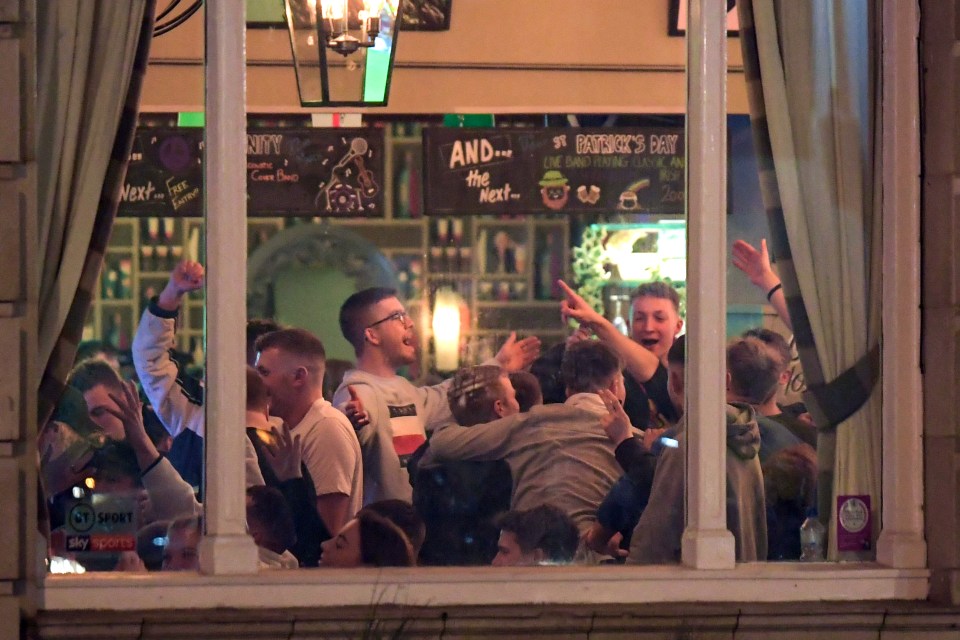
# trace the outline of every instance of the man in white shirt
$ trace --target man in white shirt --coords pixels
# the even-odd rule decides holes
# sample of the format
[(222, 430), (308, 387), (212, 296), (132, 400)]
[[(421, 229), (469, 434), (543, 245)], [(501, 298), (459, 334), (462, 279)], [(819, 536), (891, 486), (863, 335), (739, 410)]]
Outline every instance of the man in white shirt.
[(292, 328), (266, 334), (257, 339), (257, 371), (270, 391), (271, 413), (290, 426), (294, 439), (300, 442), (302, 458), (314, 482), (317, 496), (317, 510), (329, 532), (336, 532), (355, 515), (362, 505), (363, 483), (360, 447), (349, 420), (321, 396), (326, 359), (322, 342), (307, 330)]
[[(350, 407), (360, 405), (366, 415), (354, 418), (364, 458), (366, 503), (384, 499), (412, 500), (412, 490), (406, 465), (411, 454), (426, 441), (426, 434), (453, 421), (447, 399), (449, 381), (434, 386), (416, 387), (397, 373), (398, 368), (415, 363), (417, 356), (415, 327), (394, 289), (376, 287), (363, 290), (350, 296), (341, 307), (339, 320), (342, 333), (353, 346), (357, 355), (357, 368), (347, 372), (334, 397), (334, 404), (350, 416), (355, 410)], [(492, 361), (509, 373), (526, 367), (539, 355), (540, 341), (535, 336), (519, 340), (512, 334)]]

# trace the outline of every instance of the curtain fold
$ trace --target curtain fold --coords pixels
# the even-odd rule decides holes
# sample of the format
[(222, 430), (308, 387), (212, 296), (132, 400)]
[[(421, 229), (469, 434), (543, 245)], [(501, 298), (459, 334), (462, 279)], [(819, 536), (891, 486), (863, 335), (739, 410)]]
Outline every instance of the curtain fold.
[(98, 278), (118, 202), (135, 131), (140, 93), (149, 55), (154, 19), (155, 0), (45, 0), (37, 5), (38, 47), (38, 205), (39, 303), (38, 354), (41, 371), (38, 418), (41, 425), (47, 420), (64, 387)]
[[(820, 467), (818, 499), (822, 517), (830, 516), (831, 557), (836, 558), (836, 495), (869, 494), (874, 515), (880, 513), (881, 406), (880, 401), (880, 211), (883, 186), (878, 182), (879, 132), (877, 53), (873, 45), (876, 17), (868, 3), (839, 0), (739, 0), (741, 35), (753, 131), (761, 168), (761, 185), (775, 254), (808, 387), (805, 400), (821, 431), (818, 443)], [(879, 530), (879, 519), (874, 516), (874, 541)]]

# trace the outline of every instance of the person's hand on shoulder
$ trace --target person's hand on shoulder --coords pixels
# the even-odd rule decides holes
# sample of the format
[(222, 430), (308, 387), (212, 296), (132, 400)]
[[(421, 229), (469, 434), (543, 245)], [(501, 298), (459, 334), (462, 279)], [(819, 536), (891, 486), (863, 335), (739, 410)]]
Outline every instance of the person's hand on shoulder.
[(285, 481), (302, 477), (301, 463), (302, 459), (301, 438), (300, 434), (294, 435), (287, 424), (283, 423), (280, 428), (272, 427), (273, 442), (265, 444), (263, 448), (263, 454), (279, 481)]
[(632, 425), (619, 400), (612, 392), (606, 389), (601, 389), (598, 393), (608, 412), (601, 417), (601, 425), (610, 441), (616, 446), (628, 439), (632, 437)]

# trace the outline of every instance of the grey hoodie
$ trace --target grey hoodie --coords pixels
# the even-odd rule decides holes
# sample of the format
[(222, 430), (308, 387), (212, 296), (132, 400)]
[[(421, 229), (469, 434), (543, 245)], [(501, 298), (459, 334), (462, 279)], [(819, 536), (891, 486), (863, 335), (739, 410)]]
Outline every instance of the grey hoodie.
[[(754, 408), (740, 402), (726, 405), (726, 497), (727, 527), (733, 534), (736, 546), (736, 558), (738, 562), (759, 561), (767, 558), (767, 535), (763, 479), (759, 460), (760, 436)], [(680, 447), (664, 450), (657, 464), (649, 501), (633, 533), (628, 562), (640, 564), (660, 564), (680, 562), (681, 542), (684, 529), (684, 459), (686, 432), (685, 419), (680, 421)]]

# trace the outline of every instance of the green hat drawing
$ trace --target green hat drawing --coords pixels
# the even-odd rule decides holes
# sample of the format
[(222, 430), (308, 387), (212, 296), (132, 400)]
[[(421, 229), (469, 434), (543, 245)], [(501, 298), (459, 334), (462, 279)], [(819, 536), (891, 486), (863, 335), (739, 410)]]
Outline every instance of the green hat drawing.
[(558, 170), (549, 170), (544, 174), (543, 178), (539, 181), (539, 185), (543, 187), (559, 187), (564, 186), (569, 182)]

